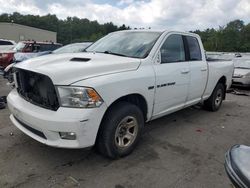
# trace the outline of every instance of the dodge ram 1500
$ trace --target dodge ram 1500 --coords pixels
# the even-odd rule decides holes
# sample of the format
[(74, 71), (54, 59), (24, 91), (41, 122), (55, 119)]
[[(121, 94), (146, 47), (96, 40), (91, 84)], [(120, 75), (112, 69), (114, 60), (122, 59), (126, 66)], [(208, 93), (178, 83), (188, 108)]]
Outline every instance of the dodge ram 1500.
[(233, 73), (233, 63), (229, 61), (206, 61), (205, 52), (200, 37), (192, 33), (170, 31), (136, 30), (130, 30), (111, 33), (94, 43), (83, 53), (52, 55), (35, 58), (15, 65), (14, 75), (15, 87), (8, 96), (8, 105), (11, 112), (10, 118), (14, 125), (29, 136), (40, 142), (50, 146), (66, 148), (81, 148), (96, 146), (100, 153), (111, 158), (117, 158), (125, 156), (131, 153), (137, 145), (144, 127), (144, 123), (198, 103), (203, 103), (205, 108), (211, 111), (217, 111), (226, 97), (226, 90), (230, 87)]

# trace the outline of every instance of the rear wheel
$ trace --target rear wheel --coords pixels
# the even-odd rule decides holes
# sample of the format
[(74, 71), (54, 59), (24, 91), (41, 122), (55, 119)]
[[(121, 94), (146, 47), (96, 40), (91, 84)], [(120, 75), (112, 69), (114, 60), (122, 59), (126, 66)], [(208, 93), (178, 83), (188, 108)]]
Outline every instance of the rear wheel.
[(215, 88), (211, 96), (205, 101), (204, 100), (204, 105), (205, 109), (209, 110), (210, 111), (218, 111), (221, 106), (223, 100), (225, 95), (225, 88), (223, 84), (222, 83), (218, 83)]
[(141, 135), (142, 130), (144, 126), (144, 118), (142, 113), (140, 109), (135, 105), (125, 102), (120, 102), (114, 106), (109, 110), (105, 116), (98, 134), (97, 143), (98, 151), (102, 154), (110, 158), (118, 158), (123, 157), (129, 154), (133, 151), (137, 144)]

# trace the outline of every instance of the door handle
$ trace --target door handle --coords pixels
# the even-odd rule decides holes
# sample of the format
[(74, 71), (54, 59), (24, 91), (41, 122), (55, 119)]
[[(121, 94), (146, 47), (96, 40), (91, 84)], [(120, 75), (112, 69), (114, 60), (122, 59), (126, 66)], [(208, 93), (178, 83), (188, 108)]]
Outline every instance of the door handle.
[(201, 71), (205, 72), (206, 70), (207, 72), (207, 68), (201, 68)]
[(181, 74), (188, 74), (190, 71), (191, 70), (185, 69), (181, 71)]

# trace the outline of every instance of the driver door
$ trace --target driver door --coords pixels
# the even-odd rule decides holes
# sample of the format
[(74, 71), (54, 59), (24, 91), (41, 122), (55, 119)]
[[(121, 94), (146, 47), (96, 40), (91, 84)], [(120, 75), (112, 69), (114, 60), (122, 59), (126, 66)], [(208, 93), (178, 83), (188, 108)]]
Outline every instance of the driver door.
[(155, 64), (154, 68), (156, 76), (156, 85), (155, 100), (153, 116), (156, 117), (164, 115), (183, 108), (187, 99), (190, 79), (190, 70), (188, 61), (186, 61), (185, 49), (182, 35), (176, 34), (168, 35), (165, 41), (161, 47), (159, 53), (160, 59), (160, 63)]

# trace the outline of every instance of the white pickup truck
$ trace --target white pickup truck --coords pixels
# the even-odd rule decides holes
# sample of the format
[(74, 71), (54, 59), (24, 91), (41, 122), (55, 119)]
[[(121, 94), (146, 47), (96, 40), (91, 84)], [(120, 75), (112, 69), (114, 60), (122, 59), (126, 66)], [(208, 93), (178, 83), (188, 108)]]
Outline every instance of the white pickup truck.
[(10, 118), (14, 125), (31, 137), (40, 142), (50, 146), (66, 148), (83, 148), (95, 145), (100, 153), (111, 158), (117, 158), (125, 156), (132, 152), (140, 138), (145, 122), (149, 121), (198, 103), (203, 103), (206, 109), (217, 112), (226, 94), (226, 89), (230, 87), (233, 73), (233, 63), (229, 61), (215, 61), (207, 62), (200, 37), (196, 34), (170, 31), (157, 31), (131, 30), (111, 33), (90, 46), (84, 53), (49, 55), (28, 60), (16, 65), (14, 73), (15, 87), (8, 96), (8, 103), (11, 113)]

